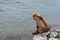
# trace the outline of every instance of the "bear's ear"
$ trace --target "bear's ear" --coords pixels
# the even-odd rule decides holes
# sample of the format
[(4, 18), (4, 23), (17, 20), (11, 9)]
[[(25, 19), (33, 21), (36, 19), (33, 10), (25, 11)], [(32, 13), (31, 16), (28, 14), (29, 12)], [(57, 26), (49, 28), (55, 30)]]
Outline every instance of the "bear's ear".
[(34, 12), (33, 17), (36, 16), (36, 17), (41, 15), (37, 14), (39, 13), (35, 13)]
[(36, 12), (35, 14), (36, 16), (40, 16), (39, 13)]

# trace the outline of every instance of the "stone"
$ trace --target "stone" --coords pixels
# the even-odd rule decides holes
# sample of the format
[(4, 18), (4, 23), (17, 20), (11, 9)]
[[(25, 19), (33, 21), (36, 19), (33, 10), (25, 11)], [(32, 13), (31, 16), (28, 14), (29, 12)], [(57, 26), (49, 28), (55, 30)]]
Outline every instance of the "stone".
[(33, 40), (47, 40), (47, 37), (45, 36), (43, 36), (39, 34), (40, 35), (34, 35)]
[(57, 32), (53, 31), (49, 33), (50, 38), (54, 38), (57, 37)]
[(55, 31), (59, 33), (60, 33), (60, 29), (56, 29)]
[(56, 38), (49, 38), (49, 40), (59, 40)]
[(47, 34), (49, 36), (49, 40), (57, 40), (59, 39), (55, 38), (57, 36), (57, 32), (53, 31), (51, 31), (46, 33), (35, 35), (33, 36), (33, 40), (47, 40)]

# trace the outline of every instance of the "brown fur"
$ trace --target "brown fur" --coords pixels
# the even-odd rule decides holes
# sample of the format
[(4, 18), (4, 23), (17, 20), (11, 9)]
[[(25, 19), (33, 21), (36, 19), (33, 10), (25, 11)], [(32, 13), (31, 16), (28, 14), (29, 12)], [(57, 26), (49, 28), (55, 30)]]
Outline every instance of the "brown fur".
[(44, 17), (42, 17), (36, 13), (34, 15), (33, 13), (33, 18), (36, 22), (36, 27), (37, 29), (35, 33), (33, 33), (33, 35), (40, 34), (44, 33), (49, 31), (51, 26), (42, 18)]

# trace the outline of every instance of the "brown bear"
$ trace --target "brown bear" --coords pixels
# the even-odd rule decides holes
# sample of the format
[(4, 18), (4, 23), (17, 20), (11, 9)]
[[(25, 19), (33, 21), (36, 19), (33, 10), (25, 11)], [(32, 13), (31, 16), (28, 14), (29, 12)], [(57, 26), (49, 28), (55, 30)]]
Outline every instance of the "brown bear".
[(37, 28), (36, 32), (33, 32), (33, 35), (41, 34), (49, 31), (51, 27), (48, 23), (48, 22), (45, 21), (42, 16), (41, 17), (38, 13), (34, 13), (36, 14), (33, 14), (33, 19), (35, 20), (36, 24), (36, 28)]

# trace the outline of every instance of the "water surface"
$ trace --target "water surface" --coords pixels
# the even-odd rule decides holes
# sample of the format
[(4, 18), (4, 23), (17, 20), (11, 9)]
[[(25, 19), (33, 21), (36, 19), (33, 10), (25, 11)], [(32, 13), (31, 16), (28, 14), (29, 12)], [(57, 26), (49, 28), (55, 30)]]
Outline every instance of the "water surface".
[[(30, 40), (32, 39), (32, 34), (31, 34), (35, 29), (35, 22), (34, 22), (32, 17), (33, 13), (37, 12), (42, 16), (43, 16), (45, 20), (49, 21), (50, 25), (51, 23), (52, 29), (53, 30), (57, 28), (60, 28), (60, 0), (0, 0), (0, 40), (13, 40), (11, 39), (15, 40), (28, 40), (30, 37)], [(19, 35), (19, 36), (18, 37), (18, 35)], [(23, 39), (23, 38), (24, 38), (25, 39)]]

